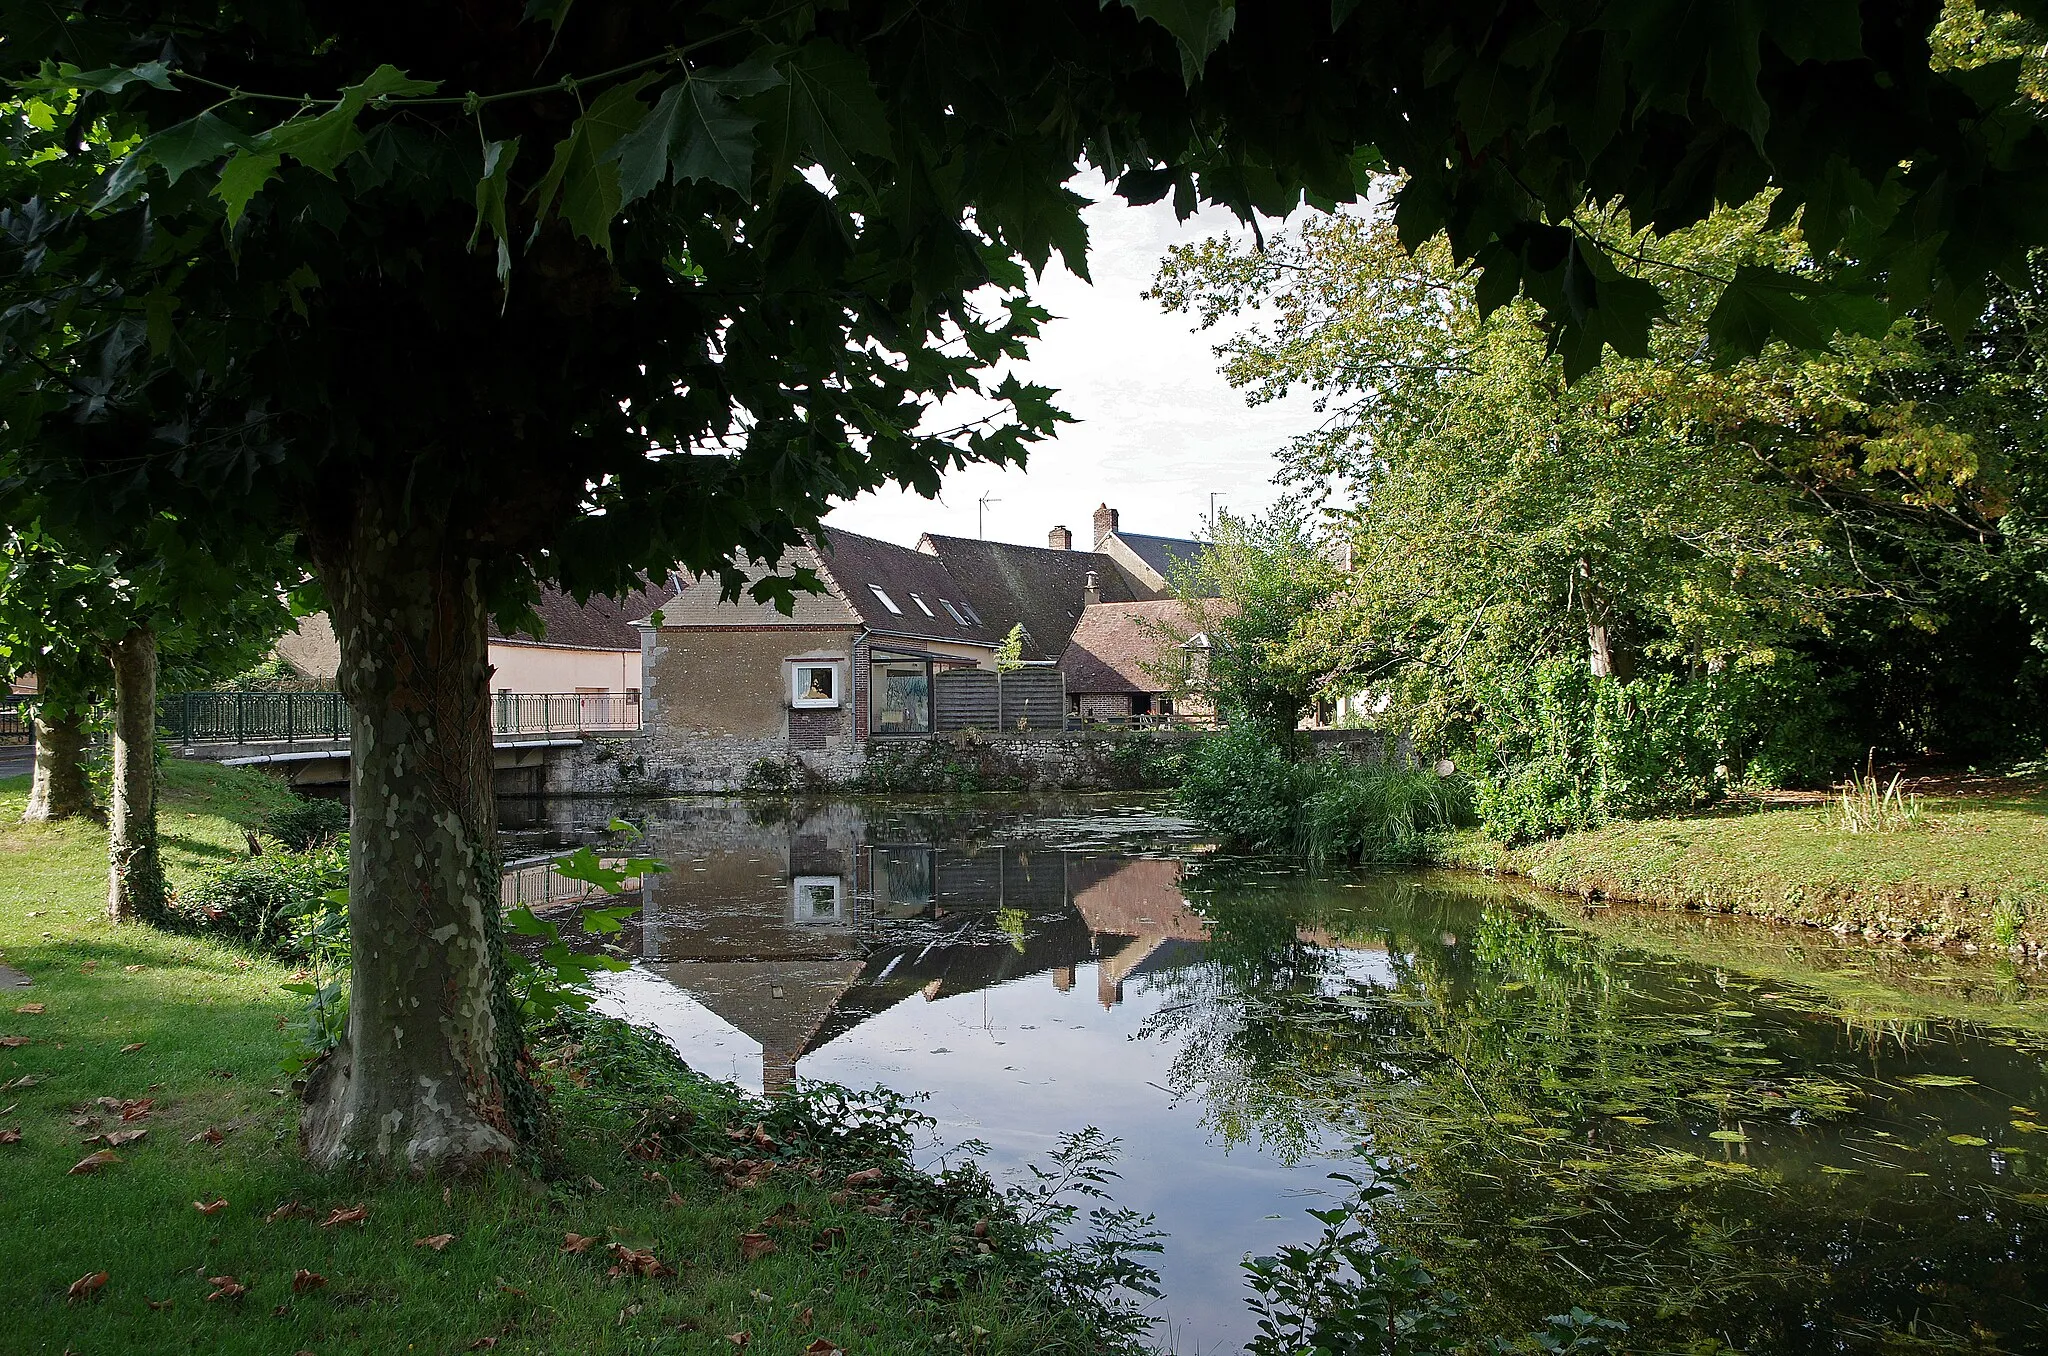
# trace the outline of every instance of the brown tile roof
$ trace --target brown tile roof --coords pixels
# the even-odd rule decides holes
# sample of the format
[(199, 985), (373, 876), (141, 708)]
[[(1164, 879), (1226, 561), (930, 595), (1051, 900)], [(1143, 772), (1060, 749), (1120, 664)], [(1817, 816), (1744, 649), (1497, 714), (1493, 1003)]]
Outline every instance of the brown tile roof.
[(1193, 621), (1186, 604), (1176, 599), (1100, 604), (1087, 608), (1058, 662), (1069, 693), (1156, 693), (1168, 690), (1168, 683), (1148, 671), (1147, 665), (1177, 664), (1178, 644), (1161, 630), (1192, 631)]
[(643, 620), (674, 597), (677, 591), (666, 582), (649, 586), (618, 599), (596, 595), (580, 604), (569, 594), (551, 586), (545, 587), (534, 608), (544, 626), (541, 635), (522, 630), (508, 635), (493, 623), (490, 638), (570, 648), (639, 651), (641, 642), (633, 623)]
[(1023, 623), (1028, 636), (1023, 658), (1053, 660), (1061, 654), (1081, 617), (1087, 573), (1096, 573), (1104, 602), (1127, 602), (1134, 598), (1122, 570), (1108, 556), (1098, 553), (926, 534), (922, 540), (958, 581), (982, 617), (998, 635), (1006, 635), (1013, 624)]
[[(982, 613), (969, 592), (938, 556), (829, 527), (820, 533), (818, 556), (821, 571), (835, 586), (835, 590), (871, 629), (906, 636), (990, 646), (1000, 645), (1012, 622)], [(956, 620), (946, 604), (967, 605), (966, 622)], [(879, 587), (897, 608), (893, 612), (874, 592)]]

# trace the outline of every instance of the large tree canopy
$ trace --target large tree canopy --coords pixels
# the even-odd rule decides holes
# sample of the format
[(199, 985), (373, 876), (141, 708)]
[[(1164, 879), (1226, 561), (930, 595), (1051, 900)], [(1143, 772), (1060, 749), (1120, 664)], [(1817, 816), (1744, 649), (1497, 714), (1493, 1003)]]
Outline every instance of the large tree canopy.
[[(496, 966), (484, 604), (516, 611), (537, 575), (579, 591), (627, 588), (641, 570), (728, 568), (735, 552), (773, 560), (837, 498), (893, 481), (931, 493), (949, 463), (1017, 458), (1057, 422), (1050, 394), (999, 374), (1040, 322), (1026, 285), (1053, 254), (1086, 266), (1073, 170), (1093, 164), (1131, 201), (1222, 202), (1245, 214), (1350, 200), (1375, 166), (1406, 173), (1397, 219), (1411, 241), (1446, 231), (1454, 251), (1483, 265), (1482, 308), (1528, 291), (1575, 374), (1612, 346), (1641, 353), (1662, 298), (1576, 222), (1581, 203), (1615, 200), (1664, 231), (1772, 185), (1818, 244), (1852, 259), (1834, 276), (1752, 267), (1731, 280), (1709, 326), (1726, 347), (1884, 327), (1887, 300), (1973, 315), (1986, 277), (2048, 233), (2039, 195), (2048, 136), (2014, 95), (2014, 64), (1934, 69), (1935, 3), (1794, 0), (1768, 7), (1587, 0), (1518, 7), (1279, 0), (1269, 4), (977, 0), (642, 4), (496, 0), (457, 5), (0, 1), (0, 76), (13, 82), (0, 184), (0, 414), (15, 472), (34, 491), (124, 522), (158, 512), (301, 532), (333, 610), (356, 730), (350, 912), (356, 962), (348, 1039), (310, 1089), (307, 1131), (316, 1156), (422, 1165), (502, 1154), (517, 1131), (512, 1029)], [(954, 428), (927, 422), (938, 400), (980, 393), (984, 409)]]

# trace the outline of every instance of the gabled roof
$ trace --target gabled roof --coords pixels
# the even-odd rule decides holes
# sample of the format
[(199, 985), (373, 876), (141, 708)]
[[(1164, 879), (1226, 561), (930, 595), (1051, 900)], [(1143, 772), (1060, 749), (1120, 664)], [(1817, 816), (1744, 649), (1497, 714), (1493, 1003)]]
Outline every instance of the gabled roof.
[[(686, 581), (677, 596), (663, 608), (663, 625), (674, 627), (749, 625), (856, 628), (860, 620), (846, 603), (829, 592), (795, 592), (792, 613), (786, 616), (768, 602), (758, 602), (743, 588), (737, 601), (726, 601), (722, 596), (722, 585), (716, 575), (703, 575)], [(776, 567), (751, 562), (744, 570), (748, 585), (774, 573), (787, 574), (799, 568), (818, 569), (818, 556), (809, 548), (796, 548)]]
[(1087, 574), (1095, 572), (1104, 601), (1129, 601), (1133, 596), (1123, 573), (1111, 558), (1098, 552), (1066, 550), (927, 534), (920, 540), (928, 559), (935, 557), (957, 579), (982, 617), (999, 636), (1005, 636), (1013, 624), (1022, 623), (1027, 634), (1023, 658), (1049, 660), (1058, 658), (1082, 615)]
[(1058, 662), (1069, 693), (1155, 693), (1167, 690), (1168, 683), (1148, 668), (1175, 664), (1180, 647), (1166, 631), (1193, 633), (1194, 623), (1186, 604), (1175, 598), (1145, 601), (1101, 604), (1088, 607)]
[(1170, 586), (1177, 582), (1177, 573), (1197, 563), (1205, 548), (1203, 543), (1188, 539), (1178, 539), (1118, 531), (1112, 534), (1126, 546), (1148, 567)]
[(1000, 644), (1012, 623), (980, 611), (973, 594), (942, 560), (928, 553), (833, 528), (820, 532), (819, 568), (846, 602), (871, 629), (901, 635), (995, 647)]
[(642, 621), (675, 597), (676, 591), (667, 581), (649, 585), (617, 599), (596, 595), (580, 605), (572, 595), (552, 586), (544, 587), (535, 608), (545, 630), (539, 636), (524, 630), (507, 634), (494, 623), (489, 632), (491, 638), (569, 648), (640, 652), (641, 644), (633, 623)]

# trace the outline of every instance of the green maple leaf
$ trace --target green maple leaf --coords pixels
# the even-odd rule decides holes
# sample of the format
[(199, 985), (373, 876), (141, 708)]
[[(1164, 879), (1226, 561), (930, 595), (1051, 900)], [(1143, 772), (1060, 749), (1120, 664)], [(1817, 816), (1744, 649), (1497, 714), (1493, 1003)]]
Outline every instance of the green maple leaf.
[(231, 228), (239, 221), (251, 199), (277, 172), (281, 157), (276, 151), (258, 151), (246, 148), (237, 150), (223, 168), (213, 192), (227, 207), (227, 225)]

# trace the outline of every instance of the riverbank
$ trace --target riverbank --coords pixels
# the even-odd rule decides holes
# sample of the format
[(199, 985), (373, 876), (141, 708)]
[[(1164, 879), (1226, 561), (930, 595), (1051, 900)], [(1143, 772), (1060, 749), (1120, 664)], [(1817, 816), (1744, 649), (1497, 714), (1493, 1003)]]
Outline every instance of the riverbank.
[[(296, 1154), (296, 1100), (278, 1067), (299, 1004), (284, 966), (223, 945), (103, 922), (104, 832), (95, 825), (20, 826), (26, 779), (0, 780), (0, 962), (31, 977), (33, 987), (0, 991), (0, 1159), (0, 1310), (8, 1313), (10, 1351), (384, 1352), (409, 1350), (825, 1352), (841, 1348), (918, 1352), (1097, 1351), (1107, 1344), (1027, 1235), (974, 1180), (936, 1181), (904, 1164), (902, 1108), (764, 1104), (688, 1071), (662, 1047), (617, 1023), (599, 1023), (537, 1043), (546, 1107), (535, 1157), (521, 1168), (459, 1183), (381, 1182), (308, 1170)], [(246, 851), (244, 833), (289, 797), (276, 783), (247, 771), (175, 762), (167, 768), (161, 827), (173, 885)]]
[(1469, 830), (1442, 839), (1436, 856), (1446, 866), (1516, 877), (1580, 898), (1636, 902), (1666, 908), (1730, 914), (1818, 928), (1843, 936), (2005, 950), (2034, 958), (2048, 953), (2048, 796), (2038, 782), (1981, 783), (1968, 794), (1928, 797), (1916, 824), (1883, 832), (1844, 833), (1833, 805), (1762, 806), (1672, 819), (1629, 821), (1509, 849)]

